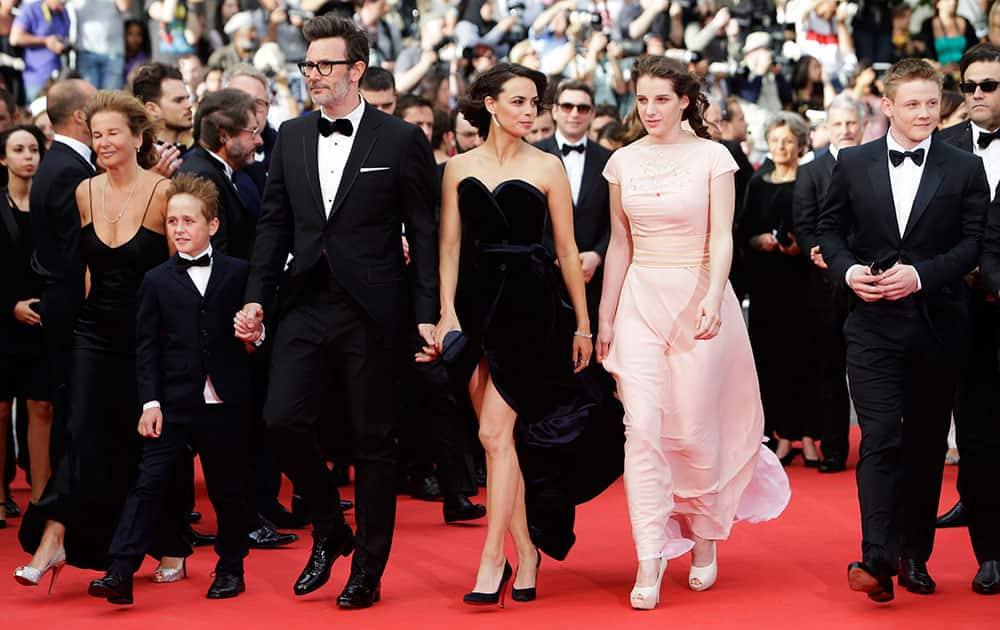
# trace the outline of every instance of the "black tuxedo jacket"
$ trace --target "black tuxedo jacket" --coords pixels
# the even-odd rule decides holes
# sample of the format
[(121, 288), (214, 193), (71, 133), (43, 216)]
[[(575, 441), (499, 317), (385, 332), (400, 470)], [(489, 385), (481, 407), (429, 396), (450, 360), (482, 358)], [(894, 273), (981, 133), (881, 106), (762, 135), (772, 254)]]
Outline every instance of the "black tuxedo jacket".
[(181, 410), (204, 406), (204, 388), (207, 376), (211, 378), (214, 389), (224, 403), (242, 406), (249, 401), (250, 383), (249, 361), (244, 343), (234, 337), (233, 315), (242, 308), (249, 268), (248, 262), (213, 251), (212, 267), (204, 298), (199, 292), (186, 270), (177, 266), (177, 256), (147, 272), (138, 292), (136, 374), (140, 403), (158, 400), (164, 410)]
[(48, 291), (43, 294), (42, 316), (47, 328), (70, 334), (77, 309), (83, 298), (83, 267), (79, 256), (80, 218), (75, 196), (78, 184), (96, 173), (91, 164), (70, 147), (58, 141), (54, 141), (42, 160), (33, 182), (29, 200), (34, 248), (32, 267), (47, 287), (58, 287), (59, 291)]
[(833, 174), (837, 161), (827, 147), (816, 154), (814, 161), (800, 167), (797, 172), (793, 206), (793, 232), (802, 251), (808, 256), (811, 248), (819, 244), (817, 232), (817, 222), (822, 204), (831, 185)]
[(220, 226), (212, 241), (213, 248), (217, 251), (249, 261), (253, 248), (255, 229), (255, 219), (246, 206), (232, 181), (226, 174), (224, 165), (214, 157), (203, 147), (196, 147), (186, 154), (178, 171), (196, 174), (212, 181), (219, 193), (219, 212)]
[[(608, 185), (602, 174), (612, 153), (598, 144), (588, 139), (584, 155), (584, 167), (578, 199), (574, 206), (574, 232), (577, 245), (580, 252), (592, 251), (598, 253), (602, 259), (605, 257), (610, 237), (610, 206)], [(537, 148), (562, 158), (562, 154), (554, 135), (535, 143)], [(554, 252), (550, 223), (547, 223), (546, 236), (546, 246)]]
[(425, 136), (418, 128), (366, 104), (329, 217), (324, 212), (317, 161), (318, 111), (282, 124), (271, 160), (245, 301), (258, 302), (270, 309), (289, 252), (294, 255), (287, 278), (290, 287), (283, 301), (294, 306), (310, 272), (319, 264), (326, 265), (338, 284), (362, 306), (390, 345), (405, 315), (407, 279), (400, 241), (403, 222), (410, 248), (412, 303), (418, 322), (435, 322), (439, 318), (436, 228), (433, 212), (437, 179), (433, 154)]
[(970, 153), (974, 152), (973, 141), (972, 125), (971, 121), (967, 120), (958, 124), (940, 131), (935, 134), (934, 139), (942, 141)]
[[(818, 224), (819, 239), (831, 280), (842, 283), (849, 266), (877, 262), (884, 267), (898, 260), (916, 267), (922, 287), (914, 296), (924, 305), (932, 326), (942, 335), (956, 326), (953, 317), (967, 312), (968, 291), (962, 277), (977, 266), (988, 200), (985, 171), (980, 158), (940, 141), (932, 140), (912, 209), (902, 238), (897, 225), (888, 170), (887, 143), (884, 137), (858, 147), (846, 148), (839, 153), (828, 195), (820, 213)], [(875, 302), (872, 307), (885, 307), (884, 302)]]
[(9, 204), (6, 187), (1, 187), (0, 192), (0, 268), (6, 276), (0, 284), (0, 356), (16, 354), (39, 343), (40, 328), (36, 327), (28, 327), (17, 321), (13, 315), (13, 309), (17, 302), (25, 299), (41, 297), (38, 277), (30, 270), (29, 262), (32, 247), (31, 234), (18, 229), (17, 214), (18, 210)]

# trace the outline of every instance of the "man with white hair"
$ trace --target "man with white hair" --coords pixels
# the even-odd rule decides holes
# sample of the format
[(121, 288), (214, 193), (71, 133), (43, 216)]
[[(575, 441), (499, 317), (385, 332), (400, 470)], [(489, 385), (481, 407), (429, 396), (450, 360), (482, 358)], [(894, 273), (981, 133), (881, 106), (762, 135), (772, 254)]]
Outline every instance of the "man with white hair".
[(230, 43), (214, 52), (207, 61), (210, 66), (221, 66), (224, 70), (234, 65), (242, 63), (252, 64), (253, 57), (258, 47), (258, 35), (251, 11), (240, 11), (229, 18), (224, 27), (224, 31), (230, 38)]
[(758, 31), (748, 34), (743, 48), (744, 58), (744, 67), (731, 81), (732, 93), (738, 96), (750, 131), (750, 138), (753, 143), (751, 161), (758, 161), (768, 152), (764, 129), (767, 121), (771, 116), (788, 107), (792, 104), (794, 96), (790, 85), (781, 73), (774, 70), (774, 57), (771, 48), (771, 36), (766, 32)]
[(829, 189), (840, 149), (858, 145), (863, 135), (865, 122), (863, 106), (847, 94), (840, 94), (832, 100), (827, 110), (826, 123), (831, 138), (828, 147), (817, 151), (815, 159), (798, 170), (793, 205), (794, 232), (803, 251), (807, 251), (813, 264), (808, 287), (808, 305), (811, 313), (812, 345), (808, 350), (812, 360), (813, 370), (805, 380), (811, 394), (804, 398), (814, 402), (815, 407), (802, 412), (822, 418), (820, 473), (833, 473), (845, 470), (849, 446), (850, 404), (845, 378), (846, 368), (846, 348), (842, 330), (847, 312), (847, 294), (845, 289), (830, 282), (821, 271), (827, 268), (815, 232), (818, 213)]

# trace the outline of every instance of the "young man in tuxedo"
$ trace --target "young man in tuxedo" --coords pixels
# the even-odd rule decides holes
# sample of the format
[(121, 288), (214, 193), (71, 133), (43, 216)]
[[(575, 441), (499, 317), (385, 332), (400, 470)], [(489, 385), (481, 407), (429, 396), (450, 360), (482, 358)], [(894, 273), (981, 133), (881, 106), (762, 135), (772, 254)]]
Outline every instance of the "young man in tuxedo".
[(152, 169), (164, 177), (172, 177), (182, 163), (182, 154), (188, 149), (181, 141), (189, 136), (192, 129), (193, 111), (191, 98), (178, 67), (160, 62), (150, 62), (139, 67), (135, 72), (129, 89), (143, 104), (156, 124), (157, 142), (159, 150), (159, 159)]
[(972, 587), (977, 592), (987, 594), (1000, 593), (1000, 497), (993, 484), (996, 473), (995, 457), (1000, 450), (1000, 402), (997, 398), (997, 385), (1000, 381), (998, 358), (1000, 343), (997, 324), (997, 289), (1000, 285), (990, 274), (997, 271), (995, 241), (988, 237), (995, 220), (997, 187), (1000, 182), (1000, 89), (1000, 48), (987, 42), (967, 50), (959, 63), (963, 79), (960, 84), (971, 119), (941, 132), (935, 138), (981, 157), (993, 202), (984, 238), (981, 271), (972, 273), (969, 309), (972, 326), (972, 350), (962, 370), (956, 397), (954, 412), (960, 456), (958, 484), (960, 501), (937, 521), (938, 527), (968, 526), (969, 534), (980, 568)]
[(827, 267), (816, 234), (817, 217), (831, 185), (832, 175), (840, 150), (860, 144), (865, 125), (863, 106), (848, 95), (839, 95), (827, 107), (827, 123), (831, 131), (831, 141), (827, 149), (819, 151), (814, 160), (798, 168), (793, 205), (794, 232), (802, 250), (808, 252), (812, 265), (807, 291), (813, 344), (809, 350), (813, 363), (814, 374), (808, 375), (811, 392), (807, 399), (814, 401), (815, 407), (807, 412), (820, 417), (822, 423), (820, 472), (833, 473), (845, 470), (849, 447), (850, 401), (844, 376), (846, 368), (846, 349), (844, 343), (843, 326), (847, 313), (847, 295), (842, 283), (830, 281), (823, 272)]
[[(248, 422), (247, 414), (250, 397), (248, 353), (252, 348), (232, 335), (232, 316), (241, 308), (250, 265), (213, 249), (209, 239), (219, 229), (217, 188), (210, 180), (182, 172), (167, 190), (166, 230), (178, 254), (147, 273), (139, 290), (137, 320), (137, 385), (143, 408), (137, 431), (145, 438), (138, 477), (129, 492), (108, 553), (110, 565), (106, 576), (91, 582), (88, 593), (118, 605), (133, 603), (132, 576), (140, 566), (154, 532), (178, 458), (192, 445), (199, 451), (209, 496), (219, 520), (215, 577), (206, 595), (210, 599), (232, 598), (244, 591), (243, 561), (249, 550), (247, 533), (250, 524)], [(262, 343), (263, 329), (253, 342)]]
[(888, 135), (881, 139), (839, 152), (828, 195), (818, 221), (819, 245), (832, 280), (845, 282), (856, 296), (844, 328), (847, 350), (847, 372), (862, 434), (857, 476), (862, 523), (862, 561), (849, 564), (849, 587), (880, 603), (893, 599), (892, 576), (898, 573), (900, 585), (915, 593), (932, 593), (936, 587), (925, 566), (932, 551), (947, 435), (956, 384), (970, 344), (967, 288), (962, 278), (977, 266), (988, 198), (987, 183), (981, 159), (931, 137), (939, 121), (942, 76), (927, 61), (905, 58), (887, 72), (882, 107), (891, 124)]
[[(433, 215), (435, 167), (429, 143), (421, 130), (365, 104), (358, 91), (369, 57), (368, 37), (350, 20), (326, 15), (311, 19), (302, 30), (309, 44), (306, 60), (300, 64), (313, 100), (322, 110), (284, 123), (278, 134), (258, 227), (245, 305), (236, 322), (236, 333), (247, 340), (259, 332), (264, 315), (275, 309), (275, 294), (280, 281), (282, 293), (273, 345), (271, 380), (264, 411), (265, 422), (273, 430), (285, 470), (311, 512), (314, 539), (311, 555), (293, 590), (300, 596), (325, 585), (336, 556), (354, 553), (350, 577), (337, 602), (343, 608), (367, 607), (379, 599), (381, 577), (388, 559), (395, 519), (395, 438), (397, 407), (394, 374), (408, 304), (413, 306), (420, 335), (430, 348), (433, 323), (438, 316), (436, 232)], [(357, 536), (344, 521), (336, 486), (319, 449), (316, 436), (327, 375), (347, 394), (346, 409), (351, 421), (355, 467)], [(407, 274), (400, 240), (405, 222), (411, 263)], [(287, 273), (283, 273), (290, 253), (294, 255)]]

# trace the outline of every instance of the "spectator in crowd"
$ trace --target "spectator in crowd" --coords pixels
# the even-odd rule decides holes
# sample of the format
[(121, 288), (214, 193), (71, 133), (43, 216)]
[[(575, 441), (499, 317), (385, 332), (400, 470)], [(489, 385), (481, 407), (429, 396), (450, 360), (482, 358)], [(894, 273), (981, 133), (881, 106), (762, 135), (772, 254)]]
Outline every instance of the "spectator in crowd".
[(451, 118), (448, 113), (438, 110), (434, 112), (434, 122), (431, 142), (434, 153), (435, 161), (439, 166), (443, 164), (453, 155), (455, 147), (455, 135), (451, 127)]
[(147, 11), (149, 18), (149, 30), (153, 35), (152, 40), (154, 44), (154, 59), (162, 61), (176, 61), (179, 56), (196, 53), (196, 47), (202, 34), (202, 25), (195, 12), (189, 6), (190, 0), (147, 0)]
[(196, 94), (196, 101), (199, 102), (207, 95), (221, 89), (222, 79), (225, 70), (218, 66), (210, 66), (205, 69), (203, 81), (198, 84)]
[(684, 48), (683, 7), (680, 2), (674, 2), (670, 0), (640, 0), (636, 2), (630, 1), (622, 7), (617, 19), (622, 38), (639, 41), (646, 39), (656, 39), (664, 48), (669, 41), (676, 48)]
[(355, 16), (355, 22), (367, 35), (371, 46), (370, 51), (371, 59), (369, 65), (380, 65), (391, 71), (398, 56), (403, 49), (401, 35), (398, 28), (386, 18), (390, 11), (388, 0), (363, 0)]
[(450, 111), (453, 107), (455, 101), (459, 94), (460, 80), (455, 74), (431, 73), (425, 77), (416, 93), (430, 101), (437, 110)]
[(365, 101), (377, 109), (391, 115), (396, 111), (396, 103), (397, 99), (395, 82), (393, 74), (386, 69), (376, 66), (369, 66), (366, 70), (360, 84), (361, 94)]
[(131, 85), (132, 92), (143, 104), (153, 121), (159, 157), (152, 169), (166, 177), (172, 176), (181, 163), (181, 154), (187, 149), (182, 140), (187, 139), (191, 131), (193, 114), (191, 99), (179, 70), (175, 67), (159, 62), (155, 62), (138, 67)]
[(600, 132), (604, 126), (611, 122), (620, 122), (617, 107), (609, 105), (596, 105), (594, 118), (592, 119), (588, 133), (590, 140), (597, 141)]
[(970, 115), (964, 98), (961, 93), (948, 90), (944, 90), (942, 94), (940, 120), (938, 127), (939, 130), (948, 128), (959, 124), (969, 119)]
[(454, 43), (454, 37), (447, 36), (445, 32), (445, 20), (443, 14), (432, 12), (421, 17), (418, 45), (405, 48), (398, 55), (393, 69), (399, 90), (404, 93), (411, 91), (430, 73), (441, 74), (454, 70), (456, 73), (460, 54)]
[(790, 86), (782, 74), (775, 70), (773, 53), (771, 49), (771, 36), (766, 32), (759, 31), (748, 34), (743, 48), (745, 65), (731, 83), (734, 94), (740, 97), (743, 112), (748, 124), (752, 146), (751, 162), (759, 162), (767, 150), (764, 129), (768, 120), (777, 113), (792, 106), (794, 97)]
[[(572, 61), (576, 54), (575, 43), (569, 35), (570, 17), (576, 6), (575, 0), (560, 0), (555, 2), (535, 19), (529, 31), (530, 40), (534, 48), (539, 52), (541, 63), (541, 71), (547, 75), (562, 75), (565, 68)], [(578, 32), (578, 27), (574, 32)]]
[(599, 30), (595, 31), (589, 24), (577, 27), (590, 34), (584, 49), (585, 53), (576, 57), (568, 72), (572, 80), (585, 82), (593, 86), (595, 104), (617, 106), (619, 101), (627, 93), (627, 87), (621, 67), (622, 49), (618, 43), (611, 41), (607, 35)]
[(36, 99), (33, 105), (41, 102), (41, 106), (37, 108), (33, 107), (31, 111), (33, 115), (31, 119), (31, 124), (37, 127), (43, 134), (45, 138), (44, 149), (49, 150), (54, 139), (55, 133), (46, 109), (46, 103), (47, 99)]
[(541, 70), (541, 58), (537, 50), (531, 40), (523, 40), (512, 47), (509, 54), (509, 59), (511, 63), (522, 65), (533, 70)]
[(484, 43), (479, 43), (472, 48), (471, 57), (471, 61), (469, 65), (470, 74), (468, 80), (471, 84), (478, 76), (489, 70), (497, 64), (497, 55), (493, 47)]
[(803, 9), (797, 17), (797, 41), (801, 54), (813, 57), (820, 62), (824, 78), (838, 88), (844, 84), (857, 65), (853, 40), (849, 24), (850, 16), (849, 5), (838, 0), (798, 0)]
[(422, 97), (414, 95), (406, 94), (398, 98), (394, 114), (397, 117), (420, 128), (427, 137), (429, 143), (432, 139), (434, 124), (434, 110), (430, 102)]
[(111, 2), (104, 0), (72, 0), (70, 6), (75, 12), (75, 27), (76, 69), (82, 78), (99, 89), (119, 89), (123, 86), (125, 61), (124, 56), (125, 34), (123, 16), (130, 11), (133, 0), (115, 0)]
[(1000, 2), (993, 2), (988, 13), (988, 28), (987, 39), (992, 45), (1000, 46)]
[[(907, 3), (894, 3), (881, 0), (859, 0), (857, 13), (851, 22), (856, 54), (857, 58), (870, 60), (872, 62), (887, 63), (895, 60), (894, 53), (896, 33), (896, 16), (901, 9), (911, 10)], [(907, 16), (907, 33), (909, 19)]]
[(935, 15), (927, 18), (922, 24), (917, 40), (920, 44), (917, 52), (922, 56), (936, 60), (943, 66), (956, 66), (965, 50), (979, 42), (974, 27), (965, 17), (957, 15), (957, 0), (937, 0), (935, 4), (936, 10)]
[(222, 84), (223, 88), (231, 88), (244, 92), (254, 99), (255, 107), (256, 125), (260, 132), (262, 145), (255, 153), (253, 162), (234, 172), (235, 182), (240, 196), (252, 215), (257, 218), (260, 213), (261, 203), (271, 156), (278, 132), (269, 124), (269, 113), (271, 106), (271, 92), (268, 78), (254, 67), (246, 64), (238, 64), (225, 71)]
[(230, 18), (240, 11), (240, 7), (239, 0), (219, 0), (216, 5), (213, 22), (214, 27), (208, 34), (208, 38), (213, 52), (230, 44), (230, 37), (225, 31), (224, 27)]
[(206, 69), (201, 60), (196, 54), (191, 54), (182, 56), (178, 58), (176, 66), (180, 71), (185, 85), (188, 89), (189, 93), (195, 93), (195, 91), (204, 80)]
[(525, 138), (529, 143), (536, 144), (552, 136), (555, 132), (555, 124), (554, 119), (550, 110), (540, 110), (533, 122), (530, 132)]
[(745, 142), (748, 137), (748, 127), (746, 118), (743, 112), (742, 105), (737, 97), (729, 97), (724, 100), (724, 107), (721, 108), (721, 119), (720, 128), (722, 139), (739, 143)]
[(461, 0), (458, 8), (459, 20), (454, 30), (458, 48), (463, 51), (479, 43), (490, 44), (501, 58), (506, 56), (512, 44), (524, 38), (519, 36), (511, 43), (512, 33), (521, 28), (520, 16), (514, 13), (497, 21), (494, 0)]
[(249, 11), (242, 11), (232, 16), (225, 24), (224, 31), (230, 38), (230, 44), (212, 53), (208, 60), (209, 65), (218, 65), (224, 70), (238, 63), (247, 63), (252, 64), (254, 54), (258, 47), (258, 34), (252, 15)]
[(792, 73), (791, 86), (794, 91), (794, 109), (804, 116), (807, 110), (824, 110), (827, 102), (832, 99), (836, 92), (833, 86), (818, 59), (808, 55), (803, 55), (796, 63)]
[(30, 103), (38, 96), (47, 82), (63, 68), (61, 56), (67, 49), (67, 44), (70, 34), (70, 18), (65, 6), (65, 0), (40, 0), (24, 5), (11, 26), (10, 45), (24, 48), (24, 74), (25, 100)]
[(601, 130), (598, 135), (597, 143), (606, 149), (613, 152), (625, 145), (625, 129), (623, 125), (615, 119), (604, 126)]
[(152, 52), (149, 31), (145, 21), (130, 19), (124, 22), (125, 54), (125, 64), (123, 70), (123, 85), (129, 82), (133, 70), (137, 67), (150, 61)]
[(456, 154), (460, 154), (477, 147), (481, 145), (483, 140), (476, 129), (464, 116), (459, 110), (453, 109), (450, 115), (452, 130), (455, 136), (455, 150)]
[(684, 43), (687, 50), (699, 53), (710, 62), (725, 62), (739, 57), (740, 39), (739, 23), (732, 18), (730, 11), (716, 0), (699, 0), (693, 8), (694, 18), (684, 27)]
[(853, 98), (866, 107), (866, 126), (862, 144), (880, 137), (884, 136), (888, 129), (888, 120), (881, 108), (882, 95), (881, 82), (874, 68), (869, 65), (860, 69), (851, 87)]

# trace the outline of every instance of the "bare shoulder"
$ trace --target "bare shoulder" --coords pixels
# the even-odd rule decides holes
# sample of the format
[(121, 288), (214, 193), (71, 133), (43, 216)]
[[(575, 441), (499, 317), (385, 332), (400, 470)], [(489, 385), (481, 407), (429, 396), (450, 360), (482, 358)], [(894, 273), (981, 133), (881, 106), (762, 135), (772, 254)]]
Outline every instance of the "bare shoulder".
[(92, 205), (91, 194), (91, 187), (101, 178), (105, 175), (96, 175), (83, 180), (77, 185), (75, 192), (75, 197), (79, 214), (81, 219), (81, 224), (86, 225), (92, 221), (91, 212)]
[(446, 162), (443, 180), (443, 184), (447, 186), (457, 186), (458, 183), (472, 172), (477, 157), (469, 153), (458, 154), (452, 157)]

